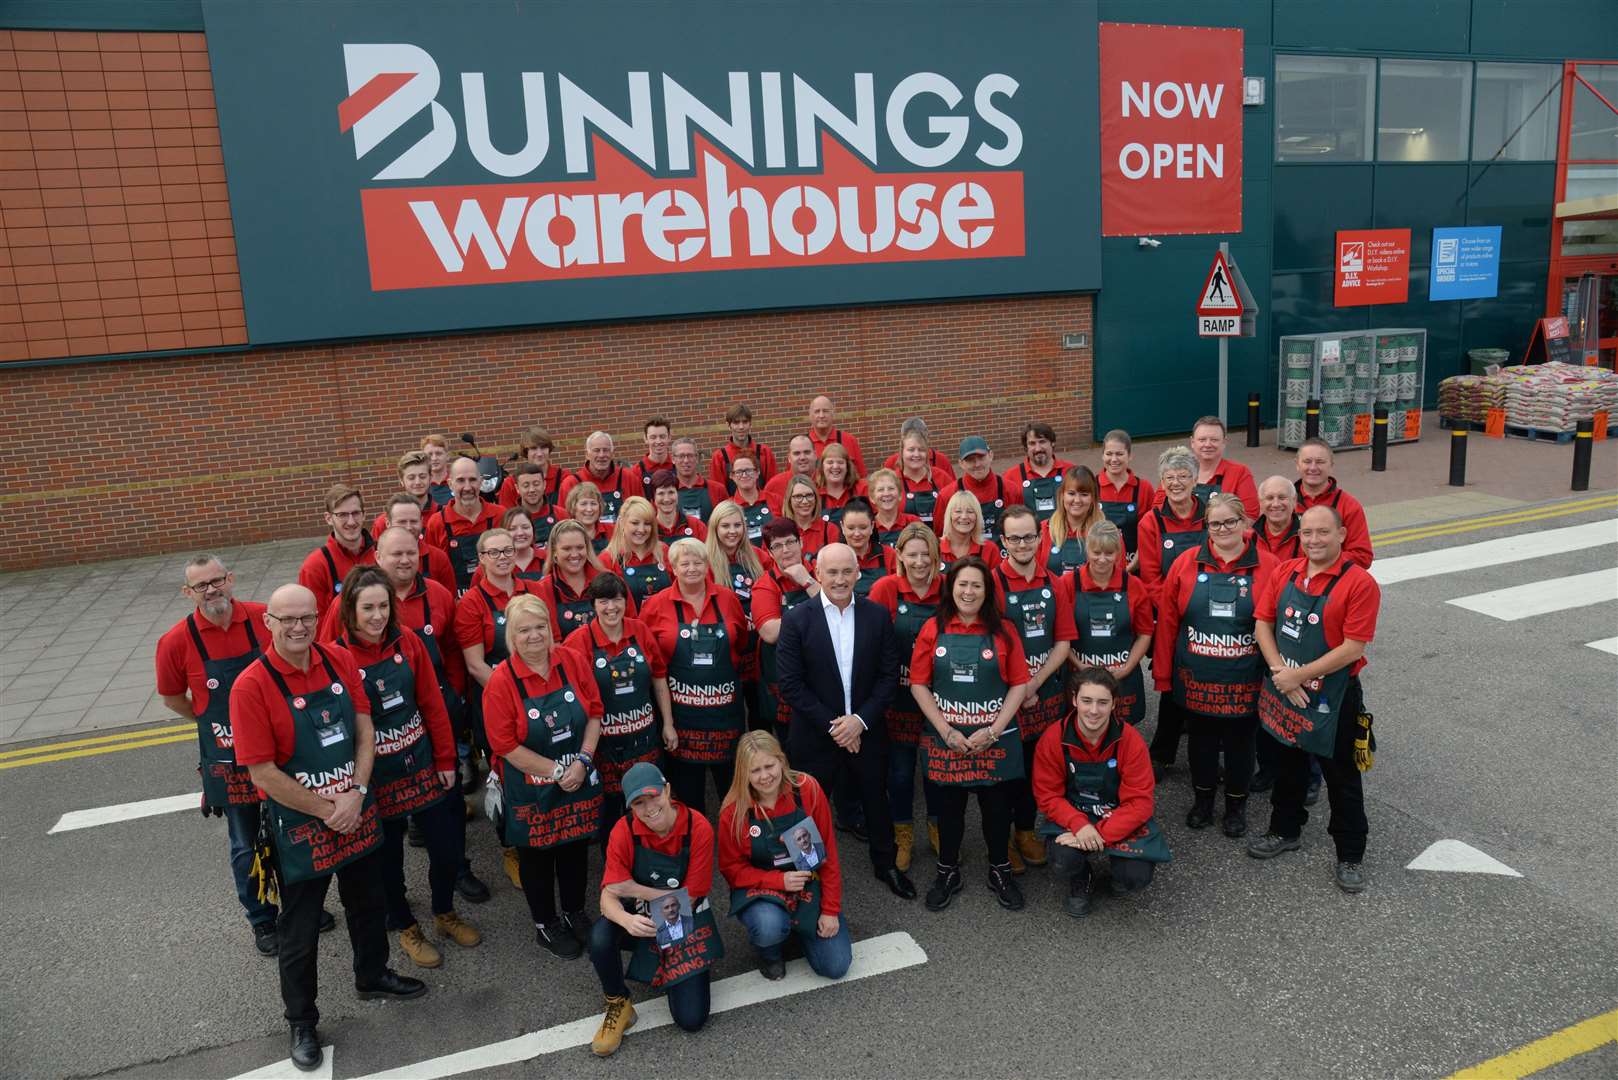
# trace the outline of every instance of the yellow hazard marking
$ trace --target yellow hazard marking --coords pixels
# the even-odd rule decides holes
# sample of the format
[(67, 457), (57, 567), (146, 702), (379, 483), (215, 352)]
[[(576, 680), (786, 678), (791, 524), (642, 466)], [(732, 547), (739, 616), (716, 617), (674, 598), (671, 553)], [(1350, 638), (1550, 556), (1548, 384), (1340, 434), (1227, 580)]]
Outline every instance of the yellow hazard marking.
[(0, 752), (0, 770), (185, 741), (195, 738), (195, 724), (178, 724), (152, 728), (148, 728), (111, 735), (54, 742), (24, 749)]
[(1384, 547), (1421, 540), (1497, 527), (1527, 523), (1576, 514), (1618, 508), (1618, 492), (1545, 506), (1524, 508), (1475, 518), (1435, 522), (1423, 525), (1385, 531), (1371, 536), (1374, 547), (1379, 550)]
[(1448, 1080), (1492, 1080), (1527, 1077), (1618, 1040), (1618, 1008), (1571, 1026), (1477, 1065), (1454, 1073)]

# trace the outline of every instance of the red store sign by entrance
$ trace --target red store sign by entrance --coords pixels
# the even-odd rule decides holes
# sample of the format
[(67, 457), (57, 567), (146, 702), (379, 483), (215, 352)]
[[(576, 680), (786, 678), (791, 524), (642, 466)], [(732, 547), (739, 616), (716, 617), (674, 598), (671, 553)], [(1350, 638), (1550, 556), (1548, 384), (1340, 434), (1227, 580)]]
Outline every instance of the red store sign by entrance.
[(1407, 302), (1408, 293), (1411, 233), (1409, 229), (1339, 231), (1336, 235), (1336, 267), (1334, 305), (1340, 307)]
[(1243, 35), (1240, 29), (1103, 23), (1099, 28), (1100, 128), (1100, 165), (1103, 236), (1232, 233), (1241, 232), (1242, 92)]

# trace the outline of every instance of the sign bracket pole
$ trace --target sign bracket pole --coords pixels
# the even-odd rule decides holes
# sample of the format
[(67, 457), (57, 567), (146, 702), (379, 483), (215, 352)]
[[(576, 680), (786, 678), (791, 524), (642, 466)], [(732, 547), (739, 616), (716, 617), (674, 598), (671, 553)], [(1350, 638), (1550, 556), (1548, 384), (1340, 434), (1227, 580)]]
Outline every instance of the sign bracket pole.
[[(1221, 336), (1218, 340), (1218, 393), (1216, 414), (1222, 423), (1226, 422), (1228, 387), (1228, 337)], [(1220, 241), (1219, 252), (1228, 259), (1229, 251), (1228, 242)]]

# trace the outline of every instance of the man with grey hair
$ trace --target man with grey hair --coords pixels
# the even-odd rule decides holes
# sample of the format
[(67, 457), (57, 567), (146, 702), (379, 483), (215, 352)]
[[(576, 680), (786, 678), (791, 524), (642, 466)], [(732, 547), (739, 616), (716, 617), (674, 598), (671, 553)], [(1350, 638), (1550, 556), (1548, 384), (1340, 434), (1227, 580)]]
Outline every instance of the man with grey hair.
[(622, 466), (614, 460), (615, 443), (611, 434), (598, 430), (591, 433), (586, 440), (586, 464), (564, 478), (560, 490), (560, 500), (564, 503), (571, 489), (579, 483), (587, 481), (596, 485), (602, 496), (601, 523), (614, 523), (623, 499), (629, 495), (642, 494), (642, 489), (633, 469)]
[(202, 553), (184, 563), (181, 592), (197, 606), (161, 638), (155, 651), (156, 688), (166, 708), (195, 725), (200, 749), (201, 807), (203, 814), (224, 816), (227, 824), (230, 863), (238, 897), (253, 933), (255, 947), (264, 956), (275, 956), (277, 907), (259, 899), (257, 889), (249, 877), (259, 822), (259, 796), (246, 770), (236, 763), (229, 711), (230, 692), (238, 675), (259, 656), (268, 641), (263, 604), (236, 600), (233, 595), (234, 576), (218, 556)]
[(1254, 532), (1259, 544), (1275, 555), (1278, 561), (1284, 562), (1301, 556), (1298, 538), (1298, 520), (1296, 491), (1291, 480), (1279, 475), (1272, 475), (1265, 479), (1257, 488), (1261, 516), (1254, 524)]

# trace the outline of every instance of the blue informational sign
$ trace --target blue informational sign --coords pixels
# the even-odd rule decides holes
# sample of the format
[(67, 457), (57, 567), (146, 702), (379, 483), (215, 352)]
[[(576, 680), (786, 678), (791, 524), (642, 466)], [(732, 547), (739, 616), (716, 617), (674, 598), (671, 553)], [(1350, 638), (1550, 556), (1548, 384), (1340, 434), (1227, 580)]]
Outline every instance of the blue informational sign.
[(1502, 231), (1500, 226), (1434, 228), (1433, 233), (1429, 300), (1436, 301), (1482, 298), (1491, 298), (1497, 296)]

